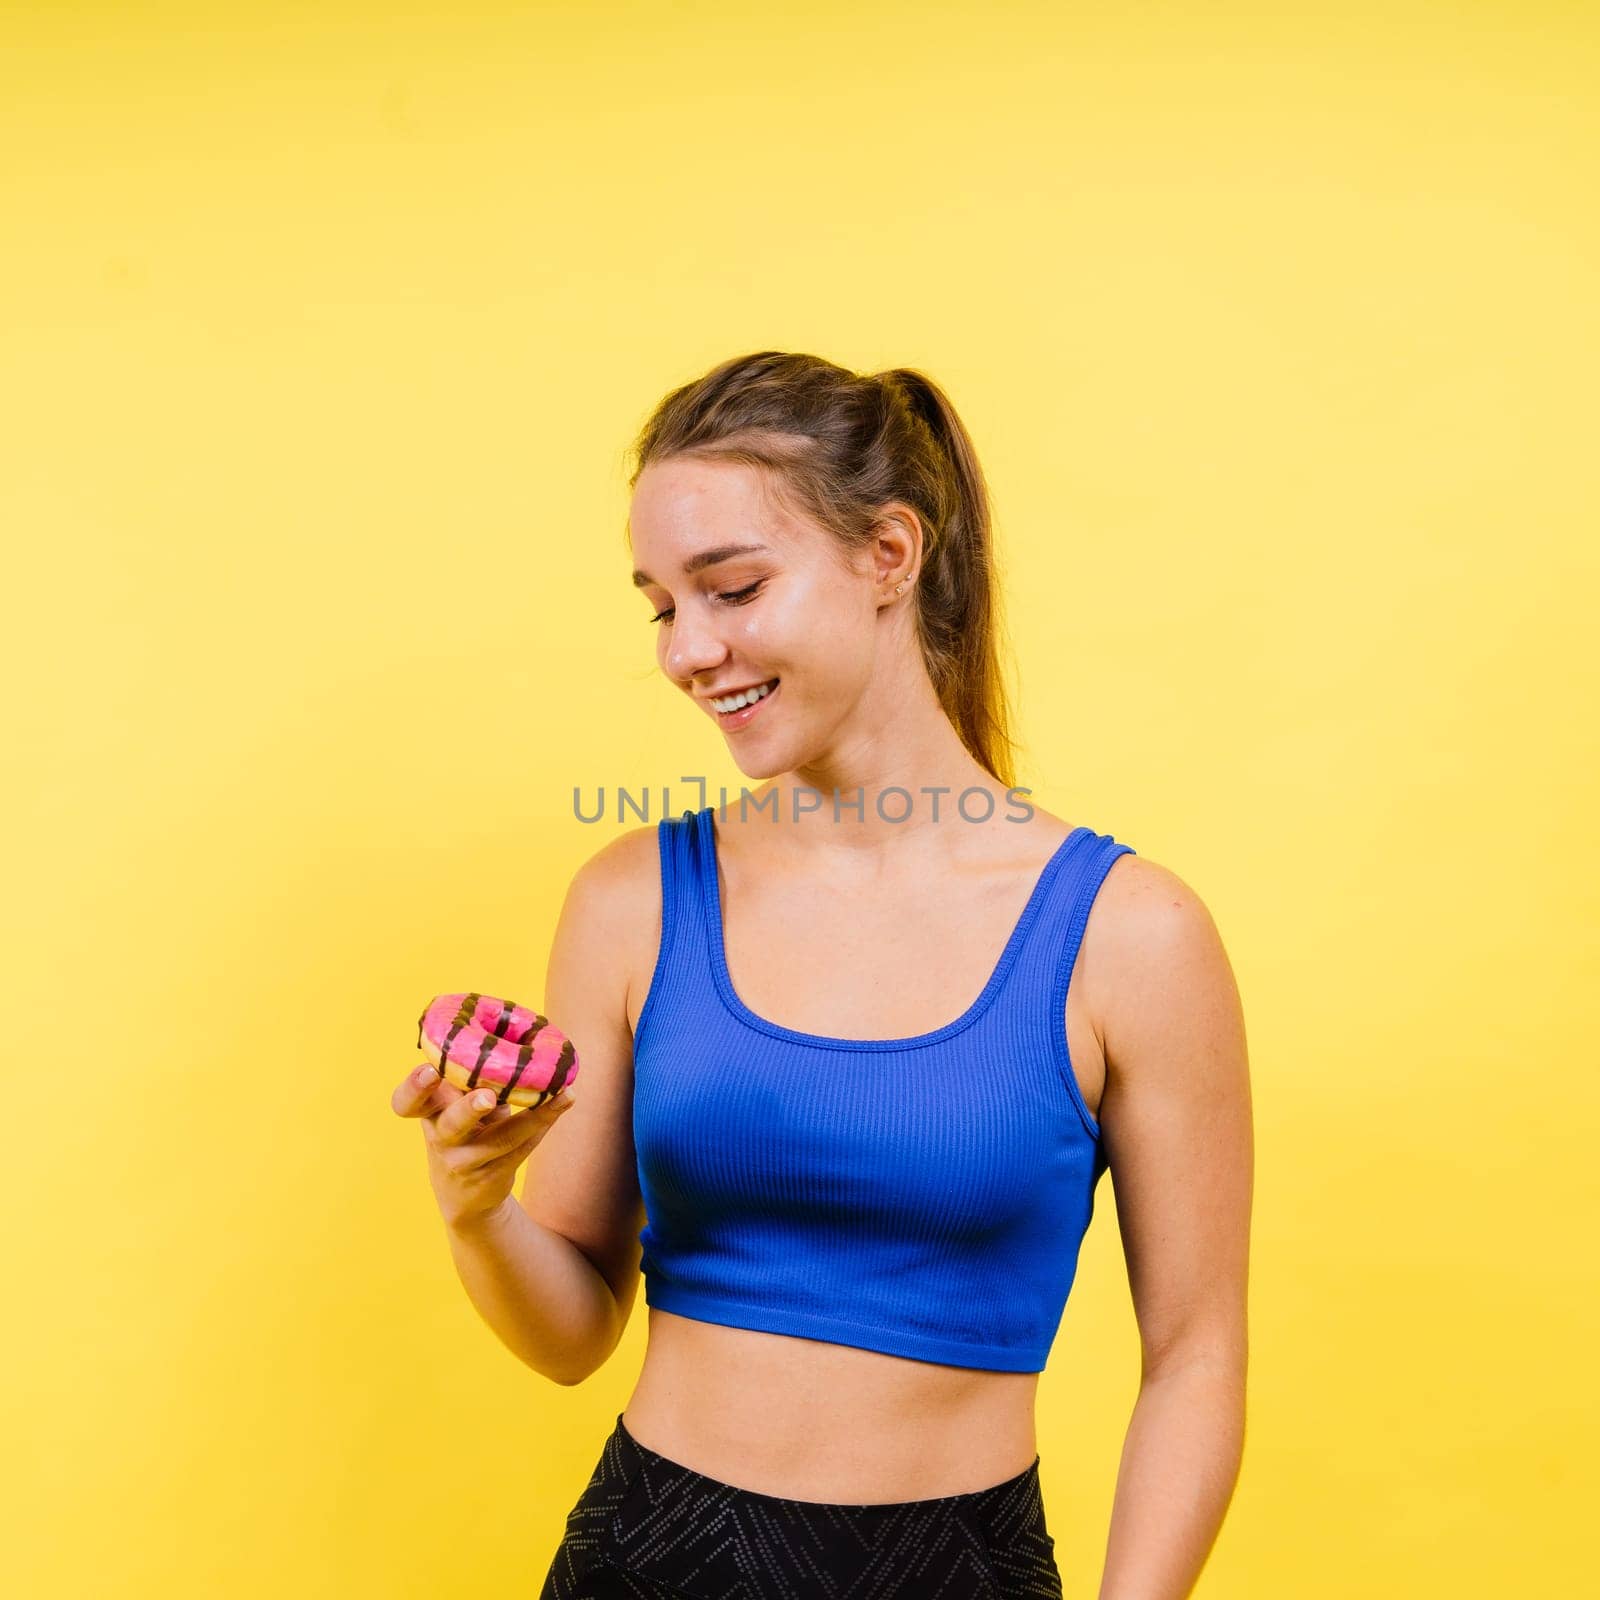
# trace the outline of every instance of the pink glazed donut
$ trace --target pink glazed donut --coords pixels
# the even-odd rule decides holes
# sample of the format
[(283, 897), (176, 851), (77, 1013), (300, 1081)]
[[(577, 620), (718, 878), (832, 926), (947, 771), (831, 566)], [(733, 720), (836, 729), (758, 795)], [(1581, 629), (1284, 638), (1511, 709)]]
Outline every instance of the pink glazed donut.
[(522, 1107), (540, 1106), (555, 1097), (577, 1076), (578, 1062), (572, 1041), (541, 1014), (510, 1002), (473, 992), (437, 995), (419, 1018), (418, 1045), (442, 1077), (465, 1092), (481, 1086), (497, 1090), (499, 1103)]

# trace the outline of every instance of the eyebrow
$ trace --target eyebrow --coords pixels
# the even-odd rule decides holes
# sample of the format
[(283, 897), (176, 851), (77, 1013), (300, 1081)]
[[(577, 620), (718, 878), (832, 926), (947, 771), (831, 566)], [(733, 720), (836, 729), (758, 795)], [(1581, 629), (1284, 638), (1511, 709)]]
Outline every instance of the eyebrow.
[[(769, 551), (769, 547), (761, 544), (732, 544), (713, 547), (699, 552), (689, 558), (684, 564), (684, 574), (691, 576), (708, 567), (744, 554)], [(632, 581), (635, 587), (642, 587), (656, 582), (649, 575), (639, 570), (633, 570)]]

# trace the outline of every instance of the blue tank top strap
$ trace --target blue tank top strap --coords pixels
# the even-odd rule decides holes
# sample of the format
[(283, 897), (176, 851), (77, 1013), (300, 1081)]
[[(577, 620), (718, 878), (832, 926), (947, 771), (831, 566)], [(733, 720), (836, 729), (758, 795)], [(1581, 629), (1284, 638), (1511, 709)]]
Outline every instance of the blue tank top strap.
[(699, 998), (712, 993), (712, 974), (703, 915), (703, 876), (698, 815), (685, 810), (680, 817), (662, 816), (657, 826), (657, 833), (662, 909), (662, 926), (655, 965), (644, 1006), (635, 1029), (634, 1044), (636, 1057), (648, 1020), (661, 1005)]
[(1070, 1058), (1065, 1029), (1066, 1003), (1070, 984), (1092, 906), (1111, 866), (1122, 855), (1136, 853), (1131, 846), (1081, 825), (1065, 839), (1050, 867), (1051, 878), (1008, 977), (1006, 989), (997, 999), (997, 1007), (1011, 1014), (1008, 1019), (1033, 1039), (1042, 1059), (1053, 1063), (1065, 1091), (1090, 1137), (1099, 1141), (1099, 1123), (1085, 1104)]

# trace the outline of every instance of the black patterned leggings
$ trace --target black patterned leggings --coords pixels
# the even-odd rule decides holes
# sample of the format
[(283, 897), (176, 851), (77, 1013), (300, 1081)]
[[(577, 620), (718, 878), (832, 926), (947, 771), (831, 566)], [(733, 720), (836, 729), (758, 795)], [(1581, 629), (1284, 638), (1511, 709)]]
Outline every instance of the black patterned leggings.
[(989, 1489), (941, 1498), (878, 1504), (831, 1504), (780, 1498), (741, 1489), (695, 1472), (642, 1446), (627, 1432), (620, 1414), (588, 1484), (566, 1521), (566, 1531), (544, 1581), (538, 1600), (917, 1600), (1061, 1600), (1062, 1588), (1044, 1515), (1036, 1459), (1026, 1471)]

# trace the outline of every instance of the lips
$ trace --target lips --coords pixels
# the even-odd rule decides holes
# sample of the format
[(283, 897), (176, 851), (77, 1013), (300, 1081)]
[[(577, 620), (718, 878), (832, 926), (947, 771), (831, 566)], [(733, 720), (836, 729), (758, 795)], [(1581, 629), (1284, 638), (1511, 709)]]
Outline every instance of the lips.
[(779, 681), (778, 677), (758, 681), (746, 685), (708, 693), (700, 697), (715, 712), (714, 701), (725, 700), (737, 695), (749, 693), (753, 690), (771, 686), (775, 688)]
[(781, 680), (767, 680), (773, 685), (767, 692), (744, 704), (739, 709), (725, 712), (708, 705), (708, 709), (715, 719), (720, 730), (729, 733), (741, 731), (755, 719), (764, 715), (766, 709), (781, 691)]

